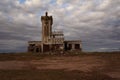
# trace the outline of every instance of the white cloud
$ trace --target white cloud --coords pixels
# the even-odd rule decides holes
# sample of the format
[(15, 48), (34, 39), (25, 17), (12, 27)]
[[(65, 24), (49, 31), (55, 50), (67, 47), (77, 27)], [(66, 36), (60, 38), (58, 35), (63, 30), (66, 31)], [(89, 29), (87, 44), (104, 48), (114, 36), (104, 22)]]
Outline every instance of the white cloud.
[(41, 5), (42, 1), (40, 0), (26, 0), (25, 5), (29, 7), (35, 6), (33, 7)]
[[(85, 50), (92, 46), (91, 45), (92, 40), (95, 39), (96, 42), (93, 42), (92, 47), (94, 47), (90, 49), (94, 49), (98, 43), (99, 41), (104, 44), (99, 44), (98, 49), (102, 47), (102, 46), (106, 46), (107, 48), (107, 45), (111, 46), (114, 45), (114, 47), (118, 47), (120, 45), (116, 44), (116, 40), (119, 41), (120, 39), (118, 35), (120, 35), (119, 31), (120, 29), (120, 22), (119, 24), (120, 18), (120, 0), (55, 0), (55, 2), (52, 2), (52, 0), (26, 0), (24, 3), (20, 4), (18, 0), (4, 0), (0, 2), (0, 26), (1, 30), (0, 31), (3, 42), (0, 42), (0, 43), (4, 43), (7, 42), (7, 44), (2, 46), (10, 46), (12, 45), (10, 41), (9, 43), (9, 39), (18, 40), (25, 40), (26, 42), (29, 40), (39, 40), (40, 38), (41, 25), (40, 16), (44, 15), (45, 11), (48, 11), (48, 14), (53, 16), (53, 27), (57, 29), (63, 29), (66, 37), (68, 39), (74, 39), (81, 38), (85, 44), (82, 44), (85, 46)], [(105, 43), (104, 41), (105, 39), (110, 40), (110, 43), (106, 44)], [(18, 45), (14, 44), (14, 46), (19, 47), (23, 45)], [(14, 35), (15, 33), (16, 35), (16, 36)], [(7, 37), (2, 37), (5, 36)]]
[(103, 10), (105, 9), (111, 4), (112, 0), (102, 0), (98, 7), (98, 9)]

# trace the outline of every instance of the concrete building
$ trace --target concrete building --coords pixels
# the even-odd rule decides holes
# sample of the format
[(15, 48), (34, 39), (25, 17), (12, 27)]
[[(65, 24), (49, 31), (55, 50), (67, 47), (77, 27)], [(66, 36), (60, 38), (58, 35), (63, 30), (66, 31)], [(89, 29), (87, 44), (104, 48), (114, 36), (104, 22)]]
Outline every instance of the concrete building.
[(81, 41), (79, 40), (71, 40), (73, 41), (64, 40), (64, 36), (63, 31), (58, 30), (54, 31), (52, 31), (52, 28), (53, 20), (52, 16), (48, 16), (48, 14), (46, 11), (45, 16), (41, 16), (42, 28), (42, 41), (29, 41), (28, 44), (28, 52), (45, 52), (54, 51), (52, 52), (59, 51), (64, 51), (73, 50), (77, 50), (81, 51), (82, 50), (81, 45)]

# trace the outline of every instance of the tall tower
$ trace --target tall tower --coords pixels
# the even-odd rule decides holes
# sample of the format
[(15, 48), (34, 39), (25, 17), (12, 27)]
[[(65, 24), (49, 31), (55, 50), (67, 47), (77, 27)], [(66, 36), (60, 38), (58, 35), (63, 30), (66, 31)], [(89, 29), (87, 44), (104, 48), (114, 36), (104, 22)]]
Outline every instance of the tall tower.
[(48, 16), (48, 13), (46, 11), (45, 16), (41, 16), (42, 28), (42, 42), (44, 43), (48, 43), (49, 39), (51, 38), (52, 30), (53, 19), (52, 16)]

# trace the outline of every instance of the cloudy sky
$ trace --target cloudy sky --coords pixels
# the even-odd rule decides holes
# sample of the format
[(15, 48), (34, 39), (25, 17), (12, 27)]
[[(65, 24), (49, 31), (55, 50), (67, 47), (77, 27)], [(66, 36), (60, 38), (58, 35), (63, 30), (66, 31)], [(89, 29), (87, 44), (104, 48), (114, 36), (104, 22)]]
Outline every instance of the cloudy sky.
[(41, 23), (40, 18), (47, 10), (50, 16), (52, 14), (54, 23), (53, 24), (53, 29), (61, 29), (63, 30), (65, 35), (65, 39), (68, 40), (78, 39), (82, 40), (82, 46), (84, 51), (115, 51), (120, 50), (120, 0), (1, 0), (0, 3), (0, 52), (23, 52), (27, 51), (27, 41), (31, 41), (33, 40), (37, 41), (41, 40)]

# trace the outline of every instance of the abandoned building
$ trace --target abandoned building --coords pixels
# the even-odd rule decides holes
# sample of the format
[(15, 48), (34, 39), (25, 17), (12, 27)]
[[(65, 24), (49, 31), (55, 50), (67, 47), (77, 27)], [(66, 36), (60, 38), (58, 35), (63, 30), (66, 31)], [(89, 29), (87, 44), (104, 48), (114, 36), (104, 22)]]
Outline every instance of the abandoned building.
[(65, 40), (64, 37), (63, 31), (58, 30), (54, 31), (52, 31), (52, 28), (53, 20), (52, 16), (48, 16), (48, 14), (46, 11), (45, 16), (41, 16), (42, 28), (42, 41), (28, 41), (28, 52), (42, 52), (57, 51), (61, 51), (76, 50), (80, 51), (82, 50), (81, 45), (81, 41), (79, 40)]

